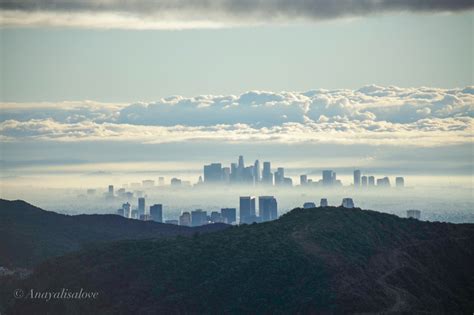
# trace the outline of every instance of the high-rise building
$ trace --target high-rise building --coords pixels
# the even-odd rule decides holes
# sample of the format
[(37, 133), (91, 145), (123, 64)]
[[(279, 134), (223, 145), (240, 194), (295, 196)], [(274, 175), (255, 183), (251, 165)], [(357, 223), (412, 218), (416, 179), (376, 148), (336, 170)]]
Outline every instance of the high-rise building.
[(254, 170), (254, 177), (255, 183), (259, 183), (261, 181), (260, 172), (260, 164), (259, 160), (256, 160), (254, 163), (253, 172)]
[(361, 179), (361, 186), (363, 187), (367, 187), (368, 183), (368, 177), (366, 176), (362, 176)]
[(210, 217), (210, 221), (213, 223), (224, 223), (224, 220), (220, 212), (216, 211), (212, 211)]
[(163, 221), (163, 219), (162, 204), (155, 204), (151, 206), (150, 207), (150, 214), (151, 220), (162, 223)]
[(369, 176), (368, 179), (368, 186), (373, 186), (371, 187), (375, 186), (375, 177), (373, 176)]
[(390, 187), (391, 185), (390, 186), (390, 181), (388, 177), (384, 177), (384, 178), (377, 179), (377, 186), (380, 187)]
[(234, 224), (236, 221), (236, 208), (222, 208), (221, 210), (221, 214), (224, 220), (224, 223), (230, 224)]
[(242, 155), (240, 155), (238, 161), (238, 167), (239, 169), (243, 169), (245, 167), (244, 163), (244, 159)]
[(272, 196), (260, 196), (259, 199), (259, 211), (260, 221), (264, 222), (273, 220), (277, 219), (277, 203), (276, 199)]
[(145, 198), (141, 197), (142, 198), (138, 198), (138, 212), (139, 218), (143, 215), (145, 215)]
[(231, 163), (230, 182), (231, 181), (233, 183), (238, 181), (238, 171), (237, 164), (235, 163)]
[(359, 170), (355, 170), (353, 174), (354, 180), (354, 187), (359, 187), (361, 182), (361, 171)]
[(328, 200), (326, 198), (322, 198), (320, 201), (320, 207), (328, 207)]
[(240, 197), (240, 206), (239, 210), (240, 214), (240, 223), (248, 223), (246, 224), (252, 223), (254, 219), (255, 220), (256, 216), (255, 205), (255, 197), (251, 196), (247, 196), (243, 197)]
[(352, 198), (343, 198), (342, 203), (342, 207), (347, 208), (354, 208), (354, 203)]
[(407, 210), (407, 217), (410, 218), (416, 219), (419, 220), (421, 216), (421, 211), (419, 210)]
[(279, 186), (284, 184), (284, 169), (283, 167), (279, 167), (275, 173), (274, 176), (275, 182), (275, 186)]
[(115, 195), (114, 194), (114, 187), (113, 185), (109, 185), (108, 188), (108, 194), (111, 196)]
[(336, 180), (336, 174), (334, 171), (330, 170), (323, 170), (322, 173), (322, 182), (323, 186), (332, 186), (335, 184)]
[(262, 182), (267, 185), (273, 185), (273, 175), (271, 171), (271, 163), (269, 162), (264, 162), (263, 165), (262, 178)]
[(221, 182), (223, 178), (223, 174), (222, 167), (221, 163), (212, 163), (212, 164), (204, 166), (204, 182), (207, 183), (216, 183)]
[(180, 215), (179, 220), (179, 225), (182, 226), (191, 226), (191, 214), (188, 212), (184, 212)]
[(130, 203), (127, 202), (127, 203), (122, 204), (123, 214), (124, 212), (123, 216), (127, 218), (132, 218), (132, 211)]
[(404, 186), (404, 177), (396, 177), (396, 187), (399, 188), (403, 188)]
[(253, 184), (255, 183), (254, 174), (254, 166), (247, 166), (249, 167), (245, 167), (243, 171), (243, 175), (242, 179), (245, 183), (249, 184)]
[(308, 182), (307, 175), (300, 175), (300, 185), (303, 186), (307, 185)]
[(197, 209), (191, 212), (191, 224), (193, 227), (198, 226), (204, 225), (208, 223), (207, 218), (207, 212), (200, 209)]
[(231, 176), (231, 169), (228, 167), (223, 167), (222, 170), (222, 181), (227, 184), (229, 183), (231, 179), (230, 174)]

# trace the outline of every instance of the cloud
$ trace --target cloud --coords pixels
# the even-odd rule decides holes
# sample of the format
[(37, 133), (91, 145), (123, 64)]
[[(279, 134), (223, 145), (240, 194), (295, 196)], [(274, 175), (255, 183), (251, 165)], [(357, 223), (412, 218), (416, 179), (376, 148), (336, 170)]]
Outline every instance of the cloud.
[(71, 0), (67, 1), (49, 0), (1, 0), (2, 20), (2, 25), (40, 25), (103, 28), (162, 29), (203, 28), (210, 28), (243, 25), (250, 25), (266, 23), (285, 23), (304, 20), (309, 21), (349, 17), (355, 17), (381, 13), (406, 11), (415, 12), (452, 12), (472, 9), (474, 5), (471, 0), (431, 0), (421, 1), (399, 0), (364, 0), (360, 1), (346, 0), (217, 0), (213, 1), (203, 0), (158, 0), (154, 1), (142, 0), (125, 1), (117, 0)]

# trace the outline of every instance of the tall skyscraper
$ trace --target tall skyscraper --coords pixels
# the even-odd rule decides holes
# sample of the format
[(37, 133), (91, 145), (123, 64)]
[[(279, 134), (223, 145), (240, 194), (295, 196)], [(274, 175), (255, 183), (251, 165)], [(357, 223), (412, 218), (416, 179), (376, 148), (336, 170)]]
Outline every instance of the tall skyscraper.
[(145, 212), (145, 198), (141, 197), (142, 198), (138, 198), (138, 214), (139, 218), (143, 215), (147, 214)]
[(303, 186), (307, 185), (308, 181), (307, 180), (307, 175), (300, 175), (300, 185)]
[(108, 192), (106, 196), (109, 200), (110, 199), (114, 197), (114, 187), (113, 185), (109, 185), (108, 188)]
[(365, 176), (365, 175), (361, 177), (361, 186), (363, 187), (367, 187), (368, 183), (368, 179), (367, 176)]
[(279, 167), (275, 173), (274, 176), (275, 182), (275, 186), (279, 186), (283, 184), (284, 182), (284, 169), (283, 167)]
[(245, 167), (244, 163), (244, 159), (242, 155), (240, 155), (238, 161), (238, 167), (239, 169), (243, 169)]
[(272, 196), (260, 196), (259, 199), (259, 212), (260, 220), (263, 222), (269, 221), (277, 219), (277, 203), (276, 199)]
[(221, 182), (223, 178), (223, 174), (222, 167), (221, 163), (212, 163), (212, 164), (204, 166), (204, 182), (207, 183), (217, 183)]
[(324, 170), (322, 171), (322, 175), (323, 179), (322, 180), (323, 186), (332, 186), (335, 184), (336, 180), (336, 174), (334, 171), (330, 170)]
[(230, 180), (231, 171), (229, 167), (223, 167), (222, 170), (222, 181), (227, 184), (231, 181)]
[(251, 196), (246, 196), (244, 197), (240, 197), (240, 209), (239, 207), (240, 215), (240, 223), (251, 223), (256, 219), (255, 202), (255, 197)]
[(361, 182), (361, 171), (359, 170), (355, 170), (353, 174), (354, 180), (354, 187), (359, 187)]
[(371, 187), (375, 186), (375, 177), (373, 176), (369, 176), (368, 179), (368, 186), (373, 186)]
[(132, 211), (130, 203), (127, 202), (122, 205), (123, 212), (123, 216), (127, 218), (132, 218)]
[(162, 204), (155, 204), (150, 207), (150, 214), (151, 220), (162, 223), (163, 221)]
[(188, 212), (184, 212), (180, 215), (179, 220), (179, 225), (182, 226), (191, 226), (191, 214)]
[(254, 173), (254, 177), (255, 183), (259, 183), (261, 181), (260, 172), (260, 164), (259, 160), (256, 160), (254, 164), (254, 168), (253, 169)]
[(191, 212), (191, 224), (193, 227), (198, 226), (204, 225), (208, 223), (207, 220), (207, 212), (200, 209), (197, 209)]
[(236, 221), (236, 209), (234, 208), (222, 208), (221, 210), (221, 214), (224, 220), (224, 223), (230, 224), (234, 224)]
[(403, 188), (404, 186), (404, 177), (396, 177), (396, 187), (399, 188)]
[(262, 178), (262, 182), (267, 185), (273, 185), (273, 175), (271, 171), (271, 163), (269, 162), (264, 162), (263, 165)]

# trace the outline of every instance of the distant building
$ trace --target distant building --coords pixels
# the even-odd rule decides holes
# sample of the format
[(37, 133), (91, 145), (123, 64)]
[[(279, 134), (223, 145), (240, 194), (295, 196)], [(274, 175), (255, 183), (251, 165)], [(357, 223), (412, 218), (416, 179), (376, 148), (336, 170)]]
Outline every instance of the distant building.
[(109, 196), (113, 197), (114, 195), (114, 187), (113, 185), (109, 185), (108, 188), (108, 192)]
[(128, 218), (132, 218), (132, 211), (130, 203), (127, 202), (127, 203), (122, 204), (123, 214), (124, 217)]
[(419, 210), (407, 210), (407, 217), (410, 218), (416, 219), (419, 220), (421, 216), (421, 211)]
[(363, 187), (367, 187), (368, 185), (368, 177), (366, 176), (362, 176), (361, 179), (361, 186)]
[(240, 209), (239, 207), (240, 215), (240, 222), (241, 224), (246, 223), (248, 224), (253, 222), (251, 221), (256, 217), (255, 202), (255, 197), (251, 196), (247, 196), (243, 197), (240, 197)]
[(191, 214), (188, 212), (184, 212), (180, 215), (179, 220), (179, 225), (182, 226), (191, 226)]
[(269, 162), (264, 162), (263, 165), (262, 178), (262, 182), (267, 185), (273, 185), (273, 175), (271, 171), (271, 163)]
[(175, 219), (171, 219), (169, 220), (165, 220), (166, 225), (167, 224), (178, 225), (179, 223), (179, 221)]
[(143, 188), (151, 188), (155, 186), (155, 181), (151, 180), (143, 180), (142, 183)]
[(151, 206), (150, 207), (150, 214), (151, 220), (162, 223), (163, 221), (163, 210), (162, 212), (163, 207), (162, 204), (155, 204)]
[(124, 210), (121, 208), (117, 210), (117, 215), (122, 216), (123, 218), (124, 214)]
[(231, 170), (229, 167), (223, 167), (222, 170), (222, 181), (227, 184), (230, 182)]
[(224, 220), (220, 212), (216, 211), (212, 211), (209, 220), (213, 223), (224, 223)]
[(354, 208), (354, 203), (352, 198), (343, 198), (342, 203), (342, 207), (347, 208)]
[(391, 185), (390, 186), (390, 181), (388, 177), (384, 177), (384, 178), (377, 179), (377, 186), (380, 187), (390, 187)]
[(255, 183), (259, 183), (261, 181), (260, 172), (260, 164), (259, 160), (256, 160), (254, 163), (253, 172), (254, 170), (254, 177)]
[(320, 201), (320, 207), (328, 207), (328, 200), (326, 198), (322, 198)]
[(87, 195), (90, 195), (91, 196), (96, 194), (96, 189), (87, 189)]
[(224, 223), (231, 224), (237, 223), (236, 222), (236, 208), (222, 208), (221, 210), (221, 214), (224, 220)]
[(275, 185), (276, 186), (280, 186), (284, 184), (284, 169), (283, 167), (279, 167), (275, 173), (274, 175)]
[(307, 175), (300, 175), (300, 185), (303, 186), (307, 185), (308, 182)]
[(404, 186), (404, 177), (396, 177), (396, 187), (399, 188), (403, 188)]
[(290, 187), (294, 184), (293, 183), (292, 179), (288, 177), (284, 177), (283, 181), (283, 185), (289, 187)]
[(336, 180), (336, 174), (334, 171), (330, 170), (323, 170), (322, 173), (322, 185), (328, 187), (328, 186), (332, 186), (335, 184)]
[(204, 182), (207, 183), (217, 183), (222, 182), (223, 178), (222, 164), (220, 163), (211, 163), (213, 164), (205, 165), (204, 168)]
[(304, 209), (316, 208), (316, 204), (313, 202), (305, 202), (303, 206)]
[(191, 224), (193, 227), (198, 226), (204, 225), (208, 223), (207, 218), (207, 212), (200, 209), (198, 209), (191, 212)]
[(368, 179), (368, 186), (371, 187), (375, 186), (375, 177), (373, 176), (369, 176)]
[(361, 171), (359, 170), (355, 170), (353, 174), (354, 182), (354, 187), (359, 187), (361, 183)]
[(132, 209), (132, 214), (131, 218), (133, 219), (137, 219), (139, 218), (138, 214), (138, 210), (134, 209), (133, 211)]
[(172, 185), (170, 186), (176, 187), (180, 187), (182, 185), (182, 181), (180, 179), (176, 178), (172, 178), (170, 184)]
[(142, 198), (138, 198), (138, 214), (141, 219), (141, 216), (146, 214), (145, 211), (145, 198), (141, 197)]
[(158, 180), (158, 184), (159, 186), (163, 186), (165, 184), (165, 180), (164, 177), (159, 177)]
[(260, 196), (259, 199), (259, 211), (260, 221), (263, 222), (271, 221), (277, 219), (278, 213), (277, 207), (277, 203), (276, 199), (272, 196)]

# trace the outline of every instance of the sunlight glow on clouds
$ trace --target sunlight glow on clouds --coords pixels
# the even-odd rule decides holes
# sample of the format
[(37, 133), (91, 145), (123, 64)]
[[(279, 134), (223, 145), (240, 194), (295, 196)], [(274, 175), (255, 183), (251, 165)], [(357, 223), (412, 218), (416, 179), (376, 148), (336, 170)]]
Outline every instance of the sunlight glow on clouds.
[(305, 92), (271, 92), (253, 91), (238, 95), (219, 96), (205, 95), (188, 98), (177, 96), (168, 97), (153, 103), (121, 104), (106, 104), (89, 101), (80, 102), (24, 104), (7, 103), (1, 104), (0, 136), (2, 141), (12, 142), (26, 140), (51, 141), (135, 141), (143, 143), (165, 143), (186, 141), (209, 140), (229, 142), (302, 143), (318, 143), (421, 146), (421, 147), (471, 144), (474, 133), (474, 89), (470, 87), (463, 89), (412, 88), (382, 87), (372, 85), (356, 90), (316, 90)]

